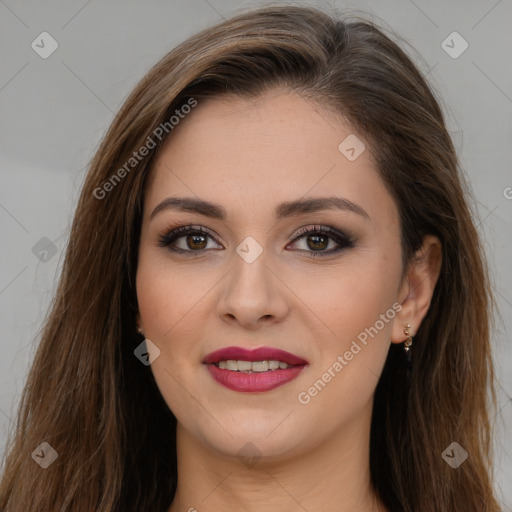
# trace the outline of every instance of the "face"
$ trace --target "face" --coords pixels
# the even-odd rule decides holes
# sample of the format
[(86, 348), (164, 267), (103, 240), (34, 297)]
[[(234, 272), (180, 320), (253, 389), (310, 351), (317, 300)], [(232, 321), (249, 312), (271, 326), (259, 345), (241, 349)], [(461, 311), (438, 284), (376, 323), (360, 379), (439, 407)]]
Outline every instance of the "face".
[[(275, 91), (250, 102), (233, 96), (201, 102), (174, 130), (155, 163), (145, 194), (137, 274), (138, 319), (146, 338), (157, 346), (161, 354), (150, 364), (159, 389), (182, 430), (202, 446), (219, 454), (236, 456), (250, 441), (261, 454), (279, 458), (298, 454), (343, 433), (369, 417), (374, 391), (388, 352), (400, 299), (402, 268), (398, 209), (381, 179), (368, 150), (363, 150), (364, 137), (331, 113), (291, 92)], [(240, 372), (251, 358), (242, 352), (228, 352), (209, 359), (209, 354), (227, 347), (280, 349), (297, 357), (289, 368), (260, 372), (266, 363), (250, 365), (254, 373)], [(165, 199), (181, 197), (215, 204), (215, 210), (172, 204)], [(254, 354), (254, 361), (287, 359), (277, 351)], [(292, 203), (330, 197), (310, 209)], [(232, 366), (223, 359), (244, 361)], [(204, 362), (217, 360), (219, 368)]]

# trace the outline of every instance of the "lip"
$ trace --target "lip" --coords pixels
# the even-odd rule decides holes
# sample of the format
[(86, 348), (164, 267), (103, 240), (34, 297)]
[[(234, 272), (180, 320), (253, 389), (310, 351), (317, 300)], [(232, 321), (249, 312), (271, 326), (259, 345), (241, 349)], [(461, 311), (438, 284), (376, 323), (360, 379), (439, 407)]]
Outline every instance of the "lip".
[(209, 354), (204, 358), (203, 362), (207, 364), (216, 363), (223, 360), (243, 360), (252, 362), (256, 361), (275, 360), (281, 361), (293, 366), (309, 364), (307, 363), (309, 362), (291, 353), (271, 347), (262, 347), (252, 350), (234, 346), (230, 346), (215, 351)]
[[(240, 392), (266, 392), (292, 381), (305, 369), (308, 364), (306, 360), (288, 352), (270, 347), (263, 347), (252, 350), (231, 346), (213, 352), (207, 355), (203, 361), (213, 379), (222, 385), (232, 390)], [(219, 368), (213, 364), (225, 360), (243, 360), (250, 361), (277, 360), (287, 363), (291, 367), (284, 369), (279, 369), (258, 373), (248, 373)]]

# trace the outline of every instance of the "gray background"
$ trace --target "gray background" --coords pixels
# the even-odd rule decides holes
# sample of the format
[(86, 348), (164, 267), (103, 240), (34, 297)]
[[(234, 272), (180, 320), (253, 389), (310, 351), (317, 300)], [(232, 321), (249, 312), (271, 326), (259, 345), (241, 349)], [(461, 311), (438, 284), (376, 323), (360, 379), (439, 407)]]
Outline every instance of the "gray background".
[[(68, 231), (88, 162), (123, 100), (147, 70), (171, 48), (196, 31), (262, 1), (238, 2), (234, 0), (112, 1), (102, 3), (98, 0), (57, 2), (0, 0), (0, 51), (2, 62), (0, 73), (2, 184), (0, 191), (0, 220), (2, 233), (0, 279), (1, 322), (0, 393), (0, 457), (12, 422), (41, 326), (61, 268)], [(512, 0), (456, 1), (395, 0), (374, 2), (364, 1), (308, 2), (323, 7), (360, 9), (371, 13), (374, 20), (393, 29), (419, 52), (413, 57), (443, 101), (449, 127), (476, 197), (479, 227), (484, 237), (499, 309), (493, 340), (499, 385), (498, 394), (499, 410), (495, 418), (495, 484), (507, 509), (512, 510), (512, 347), (510, 341), (512, 310), (511, 238), (512, 200), (511, 143), (512, 121)], [(59, 45), (54, 54), (43, 60), (30, 45), (44, 31), (49, 32)], [(440, 44), (455, 30), (468, 42), (468, 49), (456, 59), (447, 54)], [(39, 249), (47, 243), (54, 242), (47, 254)]]

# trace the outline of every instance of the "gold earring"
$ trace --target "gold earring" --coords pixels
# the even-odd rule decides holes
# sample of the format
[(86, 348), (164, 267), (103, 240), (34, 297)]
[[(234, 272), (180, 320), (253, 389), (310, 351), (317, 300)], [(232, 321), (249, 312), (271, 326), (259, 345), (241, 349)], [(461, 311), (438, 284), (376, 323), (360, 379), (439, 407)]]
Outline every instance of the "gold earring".
[(144, 335), (141, 328), (139, 327), (137, 327), (137, 332), (143, 336), (144, 336)]
[(404, 343), (404, 349), (406, 353), (408, 352), (412, 344), (412, 337), (410, 333), (411, 324), (406, 324), (405, 328), (404, 329), (404, 333), (407, 337), (407, 338)]

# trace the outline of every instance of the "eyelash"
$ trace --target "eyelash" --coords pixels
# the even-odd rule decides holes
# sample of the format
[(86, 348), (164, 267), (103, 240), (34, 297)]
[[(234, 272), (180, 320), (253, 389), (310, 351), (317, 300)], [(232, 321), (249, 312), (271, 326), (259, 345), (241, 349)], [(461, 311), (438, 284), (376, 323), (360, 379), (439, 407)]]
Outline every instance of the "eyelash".
[[(345, 249), (354, 247), (353, 238), (347, 234), (326, 226), (316, 225), (313, 228), (310, 226), (299, 229), (291, 243), (293, 243), (307, 235), (317, 234), (325, 236), (335, 241), (340, 247), (334, 250), (326, 251), (308, 251), (300, 250), (308, 257), (314, 258), (321, 257), (338, 253)], [(204, 235), (214, 239), (213, 235), (208, 231), (200, 227), (189, 226), (181, 226), (159, 236), (157, 245), (160, 247), (166, 247), (171, 251), (175, 253), (186, 254), (192, 256), (197, 256), (202, 254), (206, 249), (196, 250), (186, 250), (170, 247), (175, 241), (187, 235)]]

